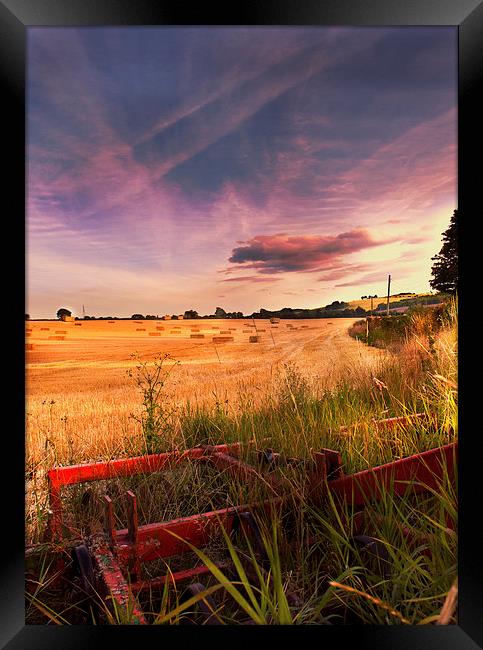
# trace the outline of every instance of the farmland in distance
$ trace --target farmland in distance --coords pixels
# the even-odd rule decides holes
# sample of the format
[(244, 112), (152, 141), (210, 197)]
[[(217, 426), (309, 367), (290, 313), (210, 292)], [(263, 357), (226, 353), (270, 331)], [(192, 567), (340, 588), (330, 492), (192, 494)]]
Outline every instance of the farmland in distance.
[[(129, 415), (139, 413), (142, 407), (142, 397), (129, 371), (133, 371), (139, 362), (149, 362), (167, 353), (178, 363), (166, 383), (164, 397), (176, 406), (186, 403), (212, 405), (218, 402), (235, 411), (247, 406), (256, 408), (273, 393), (277, 379), (287, 366), (303, 368), (304, 376), (318, 389), (334, 387), (341, 378), (363, 367), (368, 370), (382, 358), (383, 352), (363, 345), (348, 336), (347, 331), (355, 319), (282, 320), (274, 325), (268, 320), (200, 320), (163, 321), (101, 320), (67, 322), (51, 321), (26, 321), (26, 352), (27, 452), (34, 462), (39, 462), (47, 433), (61, 457), (67, 453), (66, 440), (70, 439), (71, 454), (77, 462), (99, 457), (99, 449), (122, 449), (123, 440), (139, 434), (139, 424)], [(258, 336), (258, 342), (249, 342), (252, 336)]]

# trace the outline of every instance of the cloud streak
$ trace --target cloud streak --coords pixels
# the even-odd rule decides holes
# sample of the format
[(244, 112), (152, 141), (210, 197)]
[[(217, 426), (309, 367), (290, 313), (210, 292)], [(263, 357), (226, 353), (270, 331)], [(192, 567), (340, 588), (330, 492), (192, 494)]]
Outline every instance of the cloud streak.
[(239, 283), (243, 282), (258, 283), (270, 283), (275, 282), (280, 280), (280, 278), (274, 277), (265, 277), (253, 275), (251, 276), (241, 276), (228, 278), (220, 281), (220, 282), (231, 283)]

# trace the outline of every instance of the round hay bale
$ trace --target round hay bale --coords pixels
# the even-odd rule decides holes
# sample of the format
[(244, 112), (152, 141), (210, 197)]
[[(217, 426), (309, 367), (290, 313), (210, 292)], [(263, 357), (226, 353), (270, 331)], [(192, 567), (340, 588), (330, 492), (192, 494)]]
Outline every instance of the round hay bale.
[(149, 336), (161, 336), (161, 333), (159, 332), (149, 332)]
[(234, 341), (234, 337), (232, 336), (214, 336), (211, 340), (215, 343), (219, 343), (232, 342)]
[(203, 334), (199, 334), (193, 333), (195, 334), (190, 334), (190, 338), (194, 339), (195, 338), (203, 338), (206, 336)]
[(33, 350), (34, 348), (34, 344), (32, 343), (26, 343), (25, 346), (25, 350)]
[(253, 335), (249, 337), (249, 342), (252, 343), (258, 343), (259, 341), (259, 337), (257, 336), (253, 336)]
[(136, 328), (136, 331), (146, 331), (146, 329), (144, 328)]

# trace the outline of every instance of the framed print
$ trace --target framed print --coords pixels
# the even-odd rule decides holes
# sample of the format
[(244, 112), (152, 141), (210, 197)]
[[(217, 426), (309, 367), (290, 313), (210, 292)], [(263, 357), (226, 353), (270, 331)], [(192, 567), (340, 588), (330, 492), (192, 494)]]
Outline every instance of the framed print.
[(5, 542), (2, 648), (76, 647), (155, 640), (235, 643), (249, 634), (266, 644), (273, 625), (297, 641), (309, 634), (332, 642), (353, 634), (368, 647), (480, 647), (483, 641), (480, 555), (472, 495), (477, 478), (476, 385), (472, 379), (474, 329), (459, 337), (469, 321), (472, 228), (476, 118), (480, 105), (475, 88), (481, 62), (481, 4), (359, 2), (243, 5), (214, 13), (207, 6), (181, 10), (173, 3), (70, 3), (3, 0), (0, 5), (3, 78), (10, 112), (5, 124), (18, 140), (8, 156), (6, 186), (21, 253), (8, 266), (13, 305), (23, 322), (10, 329), (16, 355), (7, 405), (20, 413), (6, 438), (13, 478), (4, 481)]

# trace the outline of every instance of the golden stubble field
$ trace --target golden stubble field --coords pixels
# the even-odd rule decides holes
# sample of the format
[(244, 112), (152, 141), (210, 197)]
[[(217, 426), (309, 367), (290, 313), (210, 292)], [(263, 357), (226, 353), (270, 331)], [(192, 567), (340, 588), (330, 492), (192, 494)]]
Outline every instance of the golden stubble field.
[[(140, 435), (140, 425), (129, 415), (141, 413), (142, 396), (132, 376), (127, 375), (138, 363), (131, 355), (136, 354), (141, 361), (151, 361), (167, 353), (180, 363), (173, 368), (166, 385), (166, 399), (175, 406), (187, 403), (213, 405), (217, 402), (234, 411), (259, 405), (274, 391), (287, 363), (292, 364), (317, 388), (331, 388), (342, 378), (360, 371), (365, 374), (380, 361), (384, 353), (368, 347), (349, 337), (346, 330), (356, 319), (336, 319), (284, 320), (274, 324), (267, 320), (209, 320), (80, 321), (26, 321), (26, 450), (29, 464), (39, 465), (54, 448), (56, 462), (75, 462), (108, 456), (121, 452), (125, 440)], [(249, 342), (250, 336), (258, 336), (258, 342)], [(234, 338), (227, 341), (217, 341), (218, 337)]]

